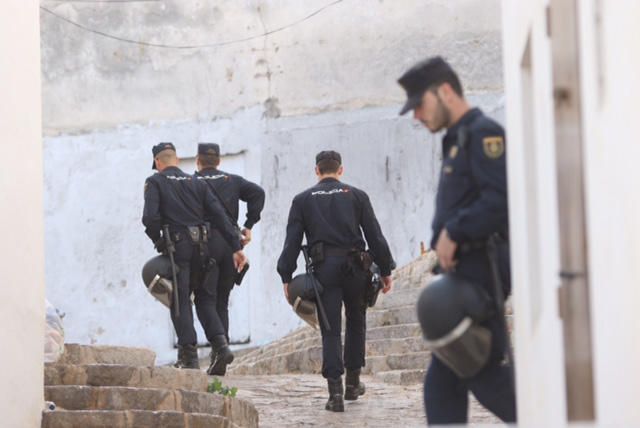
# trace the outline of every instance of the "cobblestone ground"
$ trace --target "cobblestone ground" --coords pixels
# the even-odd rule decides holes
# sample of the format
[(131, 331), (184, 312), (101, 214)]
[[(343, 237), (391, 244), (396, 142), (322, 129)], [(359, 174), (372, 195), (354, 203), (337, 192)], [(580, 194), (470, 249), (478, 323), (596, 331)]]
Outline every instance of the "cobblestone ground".
[[(365, 375), (362, 379), (368, 389), (365, 395), (355, 402), (345, 402), (345, 413), (336, 413), (325, 411), (324, 406), (327, 399), (326, 382), (320, 375), (290, 374), (286, 375), (254, 376), (229, 376), (222, 379), (226, 385), (239, 387), (238, 396), (251, 401), (258, 409), (261, 427), (425, 427), (426, 423), (422, 402), (422, 385), (391, 385), (378, 382)], [(479, 426), (499, 424), (498, 420), (479, 405), (475, 400), (471, 400), (470, 416), (471, 426)]]

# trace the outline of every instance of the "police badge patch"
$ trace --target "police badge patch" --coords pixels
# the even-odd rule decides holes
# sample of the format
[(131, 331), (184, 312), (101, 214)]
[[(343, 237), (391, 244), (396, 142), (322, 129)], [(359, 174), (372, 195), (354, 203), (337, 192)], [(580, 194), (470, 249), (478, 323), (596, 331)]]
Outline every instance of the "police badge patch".
[(492, 159), (496, 159), (502, 156), (504, 152), (504, 141), (503, 137), (499, 136), (493, 137), (485, 137), (483, 140), (483, 146), (484, 152), (486, 156)]

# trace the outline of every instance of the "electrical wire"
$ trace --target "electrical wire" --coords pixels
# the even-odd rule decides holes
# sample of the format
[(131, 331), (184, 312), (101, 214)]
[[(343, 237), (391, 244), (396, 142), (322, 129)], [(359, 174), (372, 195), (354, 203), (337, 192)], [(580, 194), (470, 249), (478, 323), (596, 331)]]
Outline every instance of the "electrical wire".
[[(149, 42), (140, 40), (129, 39), (111, 34), (95, 29), (86, 26), (61, 15), (43, 6), (40, 6), (41, 10), (71, 25), (103, 37), (126, 43), (135, 44), (149, 47), (171, 49), (198, 49), (218, 47), (241, 43), (257, 39), (286, 30), (312, 18), (327, 9), (345, 0), (337, 0), (324, 6), (310, 14), (298, 20), (279, 28), (267, 31), (261, 34), (233, 40), (205, 44), (183, 45), (175, 45)], [(98, 2), (94, 1), (81, 0), (85, 2)], [(126, 0), (116, 0), (123, 3)]]

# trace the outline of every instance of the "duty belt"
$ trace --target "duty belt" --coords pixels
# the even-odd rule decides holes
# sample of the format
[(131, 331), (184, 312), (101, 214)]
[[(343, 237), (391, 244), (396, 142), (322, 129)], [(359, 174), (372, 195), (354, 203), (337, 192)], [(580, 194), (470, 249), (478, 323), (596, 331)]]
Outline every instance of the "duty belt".
[(325, 246), (324, 249), (324, 256), (327, 257), (345, 257), (355, 252), (353, 249), (347, 249), (336, 247)]

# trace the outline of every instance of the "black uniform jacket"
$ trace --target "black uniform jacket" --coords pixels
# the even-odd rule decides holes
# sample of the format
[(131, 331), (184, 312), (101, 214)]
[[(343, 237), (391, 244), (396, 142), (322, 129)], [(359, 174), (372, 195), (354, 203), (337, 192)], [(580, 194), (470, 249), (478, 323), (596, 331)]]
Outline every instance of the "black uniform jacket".
[(308, 245), (312, 246), (319, 242), (329, 246), (345, 249), (353, 249), (364, 250), (367, 242), (374, 260), (380, 268), (383, 276), (388, 276), (395, 265), (386, 240), (383, 235), (367, 194), (361, 190), (332, 178), (327, 178), (296, 196), (293, 200), (289, 216), (284, 247), (278, 262), (278, 271), (284, 284), (290, 282), (297, 265), (297, 259), (302, 245), (303, 233), (306, 237)]
[(239, 200), (243, 201), (247, 203), (247, 212), (244, 227), (250, 230), (260, 219), (260, 215), (265, 203), (265, 192), (260, 186), (237, 175), (227, 173), (214, 168), (208, 168), (194, 174), (196, 178), (205, 182), (210, 186), (215, 188), (215, 194), (221, 199), (223, 204), (229, 212), (230, 221), (237, 224), (239, 215)]
[(238, 235), (235, 230), (218, 199), (210, 192), (206, 184), (181, 171), (178, 167), (170, 167), (147, 178), (145, 183), (144, 196), (145, 201), (142, 221), (146, 228), (145, 232), (153, 242), (158, 241), (163, 224), (168, 224), (172, 230), (178, 229), (188, 226), (196, 226), (204, 224), (206, 218), (218, 229), (234, 251), (241, 249)]
[(486, 241), (492, 234), (499, 232), (505, 236), (508, 230), (508, 212), (504, 129), (500, 125), (488, 118), (478, 109), (471, 109), (452, 127), (448, 130), (442, 142), (443, 160), (436, 200), (436, 211), (432, 224), (432, 236), (431, 247), (435, 248), (441, 230), (445, 227), (452, 240), (459, 244)]

